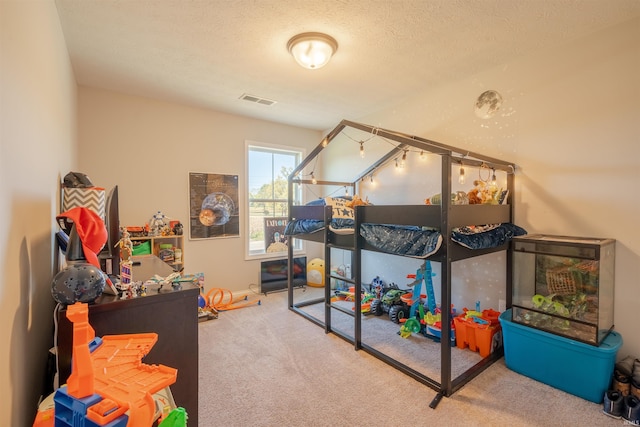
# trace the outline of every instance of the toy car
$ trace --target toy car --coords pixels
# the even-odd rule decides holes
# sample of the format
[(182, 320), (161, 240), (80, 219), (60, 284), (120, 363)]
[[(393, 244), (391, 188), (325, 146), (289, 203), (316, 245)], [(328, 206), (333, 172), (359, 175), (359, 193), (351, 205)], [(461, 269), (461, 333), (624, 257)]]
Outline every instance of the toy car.
[(396, 323), (400, 323), (401, 319), (409, 317), (410, 311), (410, 307), (400, 298), (411, 290), (403, 290), (395, 288), (396, 289), (390, 289), (385, 292), (382, 298), (371, 300), (369, 313), (380, 317), (384, 313), (388, 313), (390, 320)]

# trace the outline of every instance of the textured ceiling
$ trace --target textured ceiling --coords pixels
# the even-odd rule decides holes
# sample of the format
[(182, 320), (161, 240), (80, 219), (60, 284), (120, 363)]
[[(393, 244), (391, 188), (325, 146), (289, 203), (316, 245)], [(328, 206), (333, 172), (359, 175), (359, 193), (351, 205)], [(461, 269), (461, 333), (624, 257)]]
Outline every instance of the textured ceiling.
[[(319, 130), (330, 129), (342, 119), (355, 119), (394, 105), (426, 86), (437, 86), (446, 80), (464, 77), (507, 62), (516, 56), (577, 38), (640, 15), (640, 0), (278, 0), (55, 0), (74, 71), (78, 84), (160, 99)], [(297, 65), (286, 49), (287, 41), (296, 34), (310, 31), (326, 32), (339, 42), (338, 52), (327, 66), (318, 70), (306, 70)], [(245, 93), (277, 101), (272, 107), (238, 99)]]

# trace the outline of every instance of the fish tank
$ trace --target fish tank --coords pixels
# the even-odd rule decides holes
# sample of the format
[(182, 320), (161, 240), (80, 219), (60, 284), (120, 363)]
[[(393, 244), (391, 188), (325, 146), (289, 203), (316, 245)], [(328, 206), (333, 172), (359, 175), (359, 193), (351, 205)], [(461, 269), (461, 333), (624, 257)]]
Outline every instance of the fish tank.
[(614, 326), (614, 278), (615, 240), (607, 238), (591, 238), (535, 234), (512, 238), (513, 260), (512, 321), (521, 324), (598, 347)]

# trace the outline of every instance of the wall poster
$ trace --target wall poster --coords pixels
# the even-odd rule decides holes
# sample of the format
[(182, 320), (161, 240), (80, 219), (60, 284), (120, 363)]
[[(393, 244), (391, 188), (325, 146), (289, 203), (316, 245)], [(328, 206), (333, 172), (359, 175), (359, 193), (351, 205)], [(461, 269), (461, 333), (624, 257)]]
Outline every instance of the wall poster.
[(284, 232), (288, 221), (288, 217), (264, 217), (264, 224), (265, 250), (267, 253), (282, 252), (286, 252), (288, 249), (288, 239)]
[(199, 239), (218, 238), (239, 237), (238, 175), (230, 175), (206, 173), (199, 173), (189, 172), (189, 189), (190, 217), (189, 221), (190, 239)]

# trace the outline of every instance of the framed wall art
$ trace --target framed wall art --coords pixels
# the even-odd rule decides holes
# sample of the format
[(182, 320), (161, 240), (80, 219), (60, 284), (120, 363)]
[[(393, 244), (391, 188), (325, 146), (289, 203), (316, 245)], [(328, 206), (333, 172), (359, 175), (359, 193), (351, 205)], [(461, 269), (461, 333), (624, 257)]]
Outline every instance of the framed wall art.
[(238, 175), (189, 172), (189, 199), (190, 207), (189, 230), (189, 239), (200, 239), (239, 237)]

